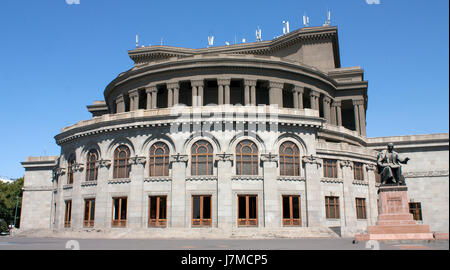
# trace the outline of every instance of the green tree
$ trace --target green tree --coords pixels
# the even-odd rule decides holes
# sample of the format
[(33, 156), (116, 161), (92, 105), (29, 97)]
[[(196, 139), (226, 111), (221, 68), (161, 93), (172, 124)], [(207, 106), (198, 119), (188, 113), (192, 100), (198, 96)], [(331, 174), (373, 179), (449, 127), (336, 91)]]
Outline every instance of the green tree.
[(19, 227), (20, 221), (20, 210), (22, 202), (22, 197), (23, 177), (16, 180), (11, 183), (6, 183), (0, 182), (0, 219), (2, 219), (8, 224), (14, 224), (14, 219), (16, 212), (16, 204), (17, 207), (16, 227)]

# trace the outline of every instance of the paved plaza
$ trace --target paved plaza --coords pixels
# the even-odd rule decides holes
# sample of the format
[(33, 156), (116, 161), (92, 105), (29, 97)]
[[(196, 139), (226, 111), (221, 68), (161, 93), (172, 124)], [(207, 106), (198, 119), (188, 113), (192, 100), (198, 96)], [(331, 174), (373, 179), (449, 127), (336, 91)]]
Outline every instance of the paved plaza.
[[(231, 240), (217, 239), (196, 240), (188, 239), (73, 239), (51, 238), (28, 238), (4, 236), (0, 238), (0, 250), (62, 250), (75, 248), (79, 247), (80, 250), (370, 250), (378, 247), (375, 245), (368, 245), (365, 241), (354, 243), (352, 238), (316, 239), (309, 238), (305, 239), (229, 239)], [(403, 241), (401, 242), (379, 243), (379, 250), (449, 250), (449, 241)]]

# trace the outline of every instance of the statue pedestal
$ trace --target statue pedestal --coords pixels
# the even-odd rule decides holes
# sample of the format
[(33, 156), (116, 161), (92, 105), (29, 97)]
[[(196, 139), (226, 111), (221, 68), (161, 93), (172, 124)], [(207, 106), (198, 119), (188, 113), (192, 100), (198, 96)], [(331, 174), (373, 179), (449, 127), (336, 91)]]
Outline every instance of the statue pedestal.
[(381, 186), (379, 189), (379, 202), (381, 206), (380, 212), (376, 226), (369, 226), (368, 228), (369, 234), (364, 234), (356, 235), (355, 240), (365, 241), (370, 240), (433, 240), (433, 233), (431, 233), (429, 225), (416, 224), (412, 214), (409, 213), (409, 207), (407, 195), (407, 186)]

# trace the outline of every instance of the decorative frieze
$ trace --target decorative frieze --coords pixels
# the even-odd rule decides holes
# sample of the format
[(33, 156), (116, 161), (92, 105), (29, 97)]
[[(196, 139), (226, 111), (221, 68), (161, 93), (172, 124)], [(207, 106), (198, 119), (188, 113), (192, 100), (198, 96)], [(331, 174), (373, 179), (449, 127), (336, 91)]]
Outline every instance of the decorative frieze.
[(64, 189), (62, 190), (72, 189), (73, 188), (73, 184), (64, 184), (62, 188)]
[(95, 186), (97, 185), (97, 181), (83, 181), (85, 182), (81, 182), (81, 186), (83, 187), (90, 186)]
[(144, 182), (168, 182), (172, 181), (172, 178), (168, 176), (157, 176), (153, 177), (148, 177), (144, 178)]
[(120, 178), (118, 179), (112, 179), (108, 180), (108, 184), (114, 184), (129, 183), (131, 182), (131, 179), (129, 178)]
[(447, 170), (443, 170), (445, 171), (430, 171), (412, 172), (404, 172), (404, 177), (408, 178), (412, 178), (431, 177), (442, 177), (449, 176), (449, 171)]
[(368, 181), (362, 180), (353, 180), (352, 184), (353, 183), (355, 185), (363, 185), (368, 186)]
[(262, 181), (264, 179), (263, 176), (249, 175), (234, 175), (236, 176), (232, 176), (231, 179), (233, 181)]
[(278, 176), (277, 179), (277, 181), (301, 181), (305, 182), (306, 181), (305, 177), (299, 176)]
[(214, 175), (206, 175), (204, 176), (188, 176), (186, 177), (186, 181), (217, 181), (218, 177)]
[(343, 179), (337, 178), (321, 178), (321, 180), (320, 181), (324, 183), (342, 183), (344, 182)]

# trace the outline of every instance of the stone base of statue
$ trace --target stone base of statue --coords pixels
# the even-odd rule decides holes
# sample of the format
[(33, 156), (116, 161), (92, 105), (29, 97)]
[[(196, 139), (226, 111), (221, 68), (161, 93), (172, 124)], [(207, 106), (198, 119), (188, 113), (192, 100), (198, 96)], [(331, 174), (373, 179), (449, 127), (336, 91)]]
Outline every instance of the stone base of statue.
[(406, 186), (388, 185), (384, 185), (379, 188), (379, 194), (380, 212), (376, 226), (368, 226), (368, 234), (363, 234), (355, 235), (355, 240), (359, 241), (378, 240), (433, 240), (433, 234), (430, 230), (430, 225), (417, 224), (412, 215), (409, 211), (409, 207)]

